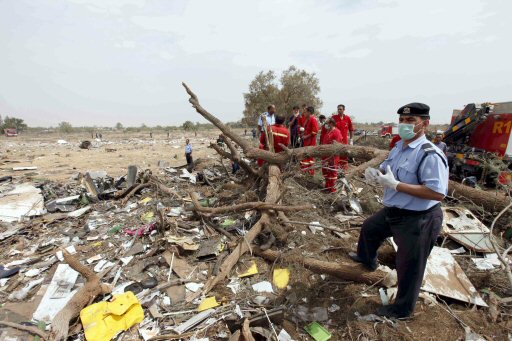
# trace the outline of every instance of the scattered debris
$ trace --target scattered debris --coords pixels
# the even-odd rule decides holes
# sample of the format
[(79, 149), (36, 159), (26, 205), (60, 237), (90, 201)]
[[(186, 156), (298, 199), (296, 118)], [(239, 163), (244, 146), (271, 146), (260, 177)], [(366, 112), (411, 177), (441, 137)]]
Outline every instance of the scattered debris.
[(428, 260), (426, 268), (422, 290), (435, 294), (447, 297), (461, 301), (474, 304), (485, 307), (489, 306), (483, 300), (477, 291), (448, 249), (438, 247), (434, 247)]
[(447, 208), (443, 208), (444, 216), (442, 233), (458, 243), (471, 250), (478, 252), (494, 252), (490, 239), (490, 230), (482, 223), (467, 209), (463, 207), (449, 207)]
[(26, 218), (41, 215), (46, 213), (46, 210), (44, 206), (44, 199), (40, 189), (28, 184), (19, 184), (14, 186), (6, 191), (1, 193), (0, 200), (0, 221), (7, 222), (16, 222)]

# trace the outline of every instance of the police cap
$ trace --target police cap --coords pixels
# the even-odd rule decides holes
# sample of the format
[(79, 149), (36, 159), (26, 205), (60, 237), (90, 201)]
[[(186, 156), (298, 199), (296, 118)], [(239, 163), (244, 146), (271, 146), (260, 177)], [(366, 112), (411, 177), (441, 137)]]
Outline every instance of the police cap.
[(415, 103), (410, 103), (399, 108), (397, 112), (399, 115), (420, 116), (425, 117), (429, 117), (429, 113), (430, 107), (427, 105), (422, 103), (418, 103), (414, 102)]

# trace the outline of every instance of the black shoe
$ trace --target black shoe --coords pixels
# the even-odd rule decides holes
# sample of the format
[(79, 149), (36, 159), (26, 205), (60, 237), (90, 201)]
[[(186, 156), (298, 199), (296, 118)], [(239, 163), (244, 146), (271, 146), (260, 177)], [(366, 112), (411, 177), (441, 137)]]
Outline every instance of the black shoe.
[(400, 311), (395, 305), (385, 305), (387, 306), (382, 306), (377, 309), (376, 314), (376, 315), (389, 318), (394, 318), (398, 319), (407, 318), (411, 316), (411, 314)]
[(349, 252), (348, 255), (353, 261), (357, 262), (362, 264), (369, 269), (369, 270), (374, 271), (378, 268), (378, 264), (377, 262), (373, 262), (369, 264), (365, 262), (354, 252)]

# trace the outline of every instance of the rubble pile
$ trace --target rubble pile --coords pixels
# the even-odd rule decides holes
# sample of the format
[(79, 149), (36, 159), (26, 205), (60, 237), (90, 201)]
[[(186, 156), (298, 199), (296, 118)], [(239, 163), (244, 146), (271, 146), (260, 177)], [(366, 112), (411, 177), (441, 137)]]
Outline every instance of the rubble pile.
[[(298, 340), (309, 335), (315, 339), (347, 337), (347, 325), (341, 326), (338, 317), (343, 314), (358, 324), (370, 318), (386, 325), (387, 321), (367, 315), (371, 309), (346, 309), (361, 299), (370, 300), (374, 305), (392, 300), (395, 293), (393, 276), (371, 280), (362, 285), (335, 278), (344, 263), (356, 270), (357, 265), (348, 263), (345, 253), (357, 243), (358, 231), (370, 201), (378, 202), (380, 196), (369, 188), (355, 188), (346, 181), (337, 197), (322, 195), (319, 185), (308, 192), (315, 209), (300, 210), (290, 215), (291, 222), (280, 236), (273, 228), (262, 233), (249, 253), (241, 257), (232, 271), (209, 292), (202, 294), (207, 281), (221, 272), (222, 263), (258, 220), (262, 213), (251, 209), (221, 214), (207, 213), (209, 209), (241, 205), (259, 199), (258, 189), (248, 187), (244, 174), (226, 174), (226, 168), (212, 161), (200, 165), (192, 174), (185, 169), (166, 167), (156, 176), (147, 171), (137, 172), (132, 165), (125, 176), (114, 179), (101, 171), (82, 174), (68, 184), (4, 182), (1, 187), (2, 198), (12, 197), (18, 210), (11, 210), (9, 203), (0, 201), (2, 261), (0, 286), (2, 321), (31, 326), (47, 334), (58, 315), (89, 282), (96, 285), (97, 294), (69, 319), (69, 338), (90, 340), (127, 339), (153, 340), (177, 338), (221, 340), (249, 333), (256, 339)], [(420, 311), (439, 304), (436, 294), (459, 305), (465, 303), (488, 308), (492, 292), (483, 293), (475, 288), (455, 259), (462, 254), (473, 254), (474, 267), (482, 271), (491, 271), (500, 265), (487, 247), (488, 230), (483, 224), (473, 225), (473, 234), (460, 235), (452, 232), (470, 228), (465, 220), (479, 220), (466, 210), (456, 207), (445, 209), (444, 245), (434, 249), (427, 271)], [(315, 179), (298, 174), (286, 182), (289, 192), (282, 204), (291, 204), (305, 186), (314, 187)], [(16, 339), (27, 332), (6, 327), (1, 337)], [(72, 266), (75, 260), (96, 278), (96, 282)], [(342, 298), (357, 286), (359, 292)], [(205, 212), (199, 212), (194, 205), (200, 205)], [(382, 264), (394, 266), (382, 258)], [(388, 267), (377, 271), (391, 272)]]
[[(104, 171), (82, 172), (66, 184), (47, 181), (25, 182), (10, 176), (0, 181), (0, 340), (24, 340), (30, 337), (51, 340), (340, 340), (507, 340), (512, 326), (509, 310), (511, 290), (507, 277), (510, 259), (507, 236), (501, 237), (495, 222), (488, 226), (453, 197), (443, 203), (444, 221), (443, 231), (429, 259), (421, 295), (414, 316), (406, 320), (387, 319), (373, 314), (378, 306), (390, 304), (396, 295), (395, 245), (392, 239), (380, 249), (378, 270), (371, 271), (351, 261), (347, 253), (355, 249), (363, 220), (382, 206), (380, 189), (365, 183), (356, 173), (383, 156), (380, 152), (358, 147), (332, 146), (358, 161), (339, 182), (337, 193), (324, 193), (318, 179), (301, 172), (290, 151), (278, 155), (252, 148), (252, 141), (235, 135), (200, 107), (195, 96), (189, 92), (193, 106), (225, 134), (224, 143), (211, 145), (224, 159), (197, 160), (193, 172), (185, 167), (170, 167), (166, 160), (159, 161), (160, 171), (153, 172), (130, 165), (122, 177), (112, 177)], [(269, 163), (258, 169), (254, 162), (260, 157)]]

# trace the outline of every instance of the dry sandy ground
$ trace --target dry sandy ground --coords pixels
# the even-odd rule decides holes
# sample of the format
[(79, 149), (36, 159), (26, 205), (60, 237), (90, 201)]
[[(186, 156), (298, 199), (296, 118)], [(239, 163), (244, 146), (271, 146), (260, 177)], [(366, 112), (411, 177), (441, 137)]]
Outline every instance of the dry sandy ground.
[[(178, 166), (186, 163), (184, 152), (186, 138), (190, 138), (194, 150), (193, 154), (194, 158), (218, 158), (217, 153), (208, 147), (211, 141), (215, 141), (220, 132), (216, 129), (199, 131), (195, 137), (193, 132), (171, 132), (169, 140), (165, 132), (153, 133), (153, 138), (149, 138), (149, 132), (139, 133), (103, 132), (103, 141), (93, 140), (93, 146), (88, 150), (78, 148), (81, 141), (91, 140), (89, 133), (82, 133), (62, 134), (58, 133), (21, 135), (17, 137), (0, 136), (0, 151), (1, 155), (0, 176), (10, 175), (16, 177), (27, 175), (35, 179), (46, 179), (58, 181), (68, 181), (75, 173), (88, 171), (105, 170), (111, 176), (120, 176), (126, 174), (128, 165), (137, 165), (141, 169), (158, 170), (158, 160), (164, 160), (169, 162), (171, 166)], [(38, 170), (13, 171), (12, 167), (36, 166)], [(66, 140), (67, 144), (59, 144), (57, 140)], [(240, 134), (245, 134), (241, 129)]]

